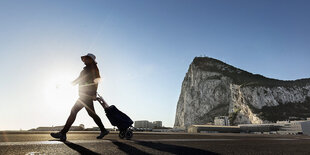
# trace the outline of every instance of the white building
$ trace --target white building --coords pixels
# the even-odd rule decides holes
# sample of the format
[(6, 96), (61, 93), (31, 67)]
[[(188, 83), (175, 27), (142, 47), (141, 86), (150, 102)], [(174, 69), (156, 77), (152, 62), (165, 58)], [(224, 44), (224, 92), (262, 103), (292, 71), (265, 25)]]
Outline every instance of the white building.
[(150, 122), (146, 120), (138, 120), (140, 121), (135, 121), (134, 123), (134, 127), (137, 128), (161, 128), (162, 126), (162, 121), (158, 121)]
[(153, 128), (161, 128), (162, 126), (162, 121), (154, 121), (153, 124)]
[(302, 123), (305, 122), (310, 122), (308, 121), (287, 121), (287, 123), (284, 122), (286, 121), (279, 122), (281, 121), (277, 121), (277, 124), (283, 124), (283, 126), (281, 126), (278, 132), (280, 134), (297, 134), (302, 133), (304, 132), (302, 128)]
[(230, 124), (228, 116), (218, 116), (220, 117), (215, 117), (214, 121), (214, 125), (219, 126), (230, 126)]
[(150, 122), (146, 120), (142, 120), (138, 121), (135, 121), (134, 123), (134, 127), (137, 128), (152, 128), (153, 127), (151, 122)]

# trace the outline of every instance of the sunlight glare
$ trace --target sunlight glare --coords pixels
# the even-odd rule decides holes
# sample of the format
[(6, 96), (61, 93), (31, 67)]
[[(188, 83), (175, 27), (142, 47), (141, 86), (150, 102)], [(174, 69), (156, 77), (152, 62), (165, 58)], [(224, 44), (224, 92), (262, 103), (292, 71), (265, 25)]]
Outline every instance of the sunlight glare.
[(61, 106), (63, 107), (72, 106), (72, 105), (78, 97), (78, 90), (77, 86), (74, 86), (70, 83), (75, 79), (74, 74), (54, 74), (59, 76), (53, 76), (49, 78), (46, 82), (46, 89), (44, 99), (45, 97), (45, 103), (49, 105), (50, 106), (57, 106), (55, 107)]

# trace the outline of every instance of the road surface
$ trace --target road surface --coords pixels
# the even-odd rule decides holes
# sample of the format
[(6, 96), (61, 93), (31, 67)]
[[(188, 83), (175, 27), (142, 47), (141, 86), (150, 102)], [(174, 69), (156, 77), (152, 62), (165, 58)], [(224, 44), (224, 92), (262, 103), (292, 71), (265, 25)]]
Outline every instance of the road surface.
[(243, 134), (199, 134), (177, 133), (162, 133), (140, 132), (136, 132), (131, 140), (127, 140), (119, 139), (117, 132), (112, 132), (101, 140), (97, 140), (96, 137), (100, 132), (70, 132), (67, 136), (67, 142), (61, 142), (49, 136), (49, 132), (6, 132), (0, 131), (0, 155), (25, 154), (33, 155), (46, 154), (95, 154), (111, 154), (115, 155), (122, 154), (161, 154), (159, 155), (171, 154), (240, 154), (310, 154), (310, 137), (303, 135), (265, 135)]

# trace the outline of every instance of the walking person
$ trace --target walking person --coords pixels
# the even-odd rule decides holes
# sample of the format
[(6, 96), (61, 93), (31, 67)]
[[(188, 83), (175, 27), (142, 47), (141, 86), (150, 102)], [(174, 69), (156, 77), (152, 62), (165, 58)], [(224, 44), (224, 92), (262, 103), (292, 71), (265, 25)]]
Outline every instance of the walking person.
[(86, 110), (90, 117), (92, 117), (95, 122), (98, 126), (100, 128), (101, 132), (99, 136), (97, 136), (97, 139), (101, 139), (110, 132), (105, 129), (105, 128), (101, 120), (95, 112), (94, 106), (93, 104), (93, 100), (96, 100), (97, 91), (98, 83), (100, 78), (99, 69), (98, 69), (95, 55), (89, 53), (86, 55), (81, 57), (81, 59), (84, 63), (86, 65), (81, 72), (78, 78), (72, 82), (74, 85), (78, 84), (79, 86), (79, 98), (76, 102), (74, 106), (72, 107), (70, 115), (68, 118), (64, 127), (60, 132), (55, 133), (51, 133), (51, 137), (58, 138), (62, 141), (66, 141), (66, 134), (69, 130), (74, 121), (75, 121), (77, 113), (83, 108), (85, 107)]

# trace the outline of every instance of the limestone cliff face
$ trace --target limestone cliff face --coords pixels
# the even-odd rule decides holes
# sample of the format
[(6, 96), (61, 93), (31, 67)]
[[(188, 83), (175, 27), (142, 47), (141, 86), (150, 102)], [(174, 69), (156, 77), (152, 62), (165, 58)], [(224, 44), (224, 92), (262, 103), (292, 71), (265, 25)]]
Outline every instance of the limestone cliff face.
[(229, 116), (232, 124), (243, 124), (248, 123), (257, 124), (267, 122), (273, 122), (277, 120), (284, 120), (293, 116), (301, 118), (310, 117), (310, 79), (305, 79), (293, 81), (284, 81), (266, 78), (262, 76), (252, 74), (234, 67), (212, 58), (204, 57), (197, 57), (191, 64), (182, 84), (181, 92), (177, 106), (175, 122), (175, 127), (180, 128), (186, 128), (194, 124), (206, 124), (213, 121), (215, 116)]

